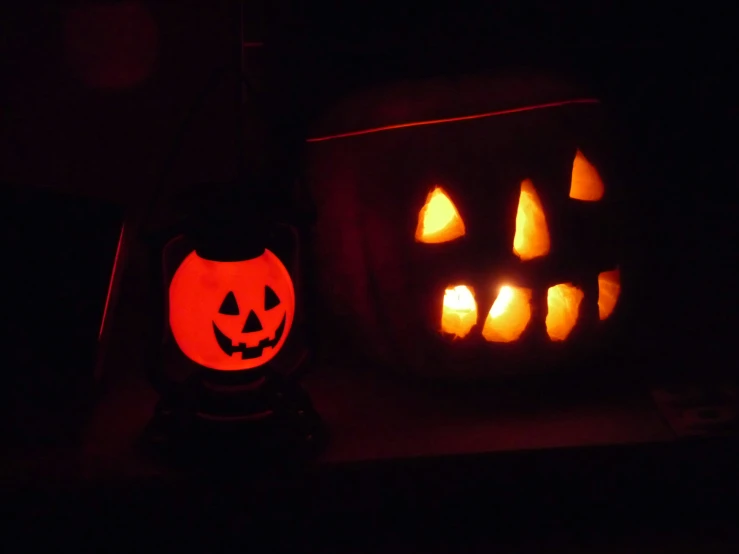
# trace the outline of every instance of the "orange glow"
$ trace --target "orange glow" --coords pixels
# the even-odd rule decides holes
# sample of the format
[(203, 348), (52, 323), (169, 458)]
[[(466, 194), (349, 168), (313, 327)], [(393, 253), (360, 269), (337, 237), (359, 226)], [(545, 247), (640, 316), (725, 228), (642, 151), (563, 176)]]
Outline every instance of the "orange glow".
[(216, 262), (200, 258), (194, 251), (186, 257), (175, 273), (169, 288), (169, 322), (175, 341), (186, 356), (200, 365), (217, 370), (242, 370), (256, 368), (270, 361), (281, 349), (289, 333), (294, 316), (295, 306), (294, 288), (288, 271), (279, 259), (268, 249), (255, 259), (233, 262)]
[(598, 275), (598, 281), (599, 293), (598, 300), (599, 316), (600, 320), (604, 320), (608, 318), (615, 308), (620, 294), (620, 273), (619, 269), (603, 272)]
[(573, 329), (578, 319), (580, 303), (584, 297), (584, 293), (578, 288), (570, 284), (558, 284), (548, 289), (548, 296), (547, 298), (548, 310), (545, 323), (549, 337), (554, 341), (564, 341)]
[(125, 224), (122, 224), (120, 232), (115, 254), (107, 291), (105, 303), (98, 336), (99, 341), (102, 337), (103, 331), (105, 327), (107, 319), (107, 315), (117, 270), (124, 234)]
[(547, 222), (542, 205), (532, 182), (528, 179), (521, 182), (521, 190), (516, 218), (516, 228), (513, 246), (513, 252), (523, 261), (546, 255), (550, 248), (550, 240)]
[(477, 321), (477, 306), (472, 289), (464, 285), (461, 285), (446, 289), (443, 300), (442, 319), (441, 324), (442, 332), (452, 334), (457, 338), (463, 338), (468, 334)]
[(585, 201), (598, 201), (604, 196), (604, 185), (600, 176), (597, 170), (587, 159), (580, 150), (577, 150), (572, 169), (571, 186), (569, 196), (574, 199)]
[(462, 219), (455, 205), (441, 187), (437, 186), (427, 197), (426, 203), (420, 211), (415, 236), (416, 241), (426, 243), (441, 243), (453, 240), (465, 234), (465, 227)]
[(600, 104), (599, 100), (592, 98), (581, 98), (540, 104), (516, 108), (463, 116), (431, 120), (427, 120), (397, 124), (355, 131), (320, 137), (307, 138), (306, 142), (312, 143), (364, 135), (374, 133), (421, 126), (451, 123), (513, 114), (542, 109), (552, 108), (575, 104)]
[(526, 328), (531, 318), (530, 298), (532, 293), (530, 289), (510, 286), (506, 285), (501, 288), (497, 297), (492, 306), (485, 323), (482, 334), (487, 341), (494, 342), (511, 342), (517, 340)]

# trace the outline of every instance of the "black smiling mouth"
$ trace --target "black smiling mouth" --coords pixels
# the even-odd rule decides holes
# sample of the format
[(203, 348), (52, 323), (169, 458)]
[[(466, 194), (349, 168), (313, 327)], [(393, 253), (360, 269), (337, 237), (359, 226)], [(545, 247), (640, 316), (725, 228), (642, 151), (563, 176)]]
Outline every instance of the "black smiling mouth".
[(274, 348), (279, 342), (284, 332), (286, 323), (286, 314), (284, 314), (280, 324), (275, 331), (274, 338), (265, 338), (260, 341), (258, 345), (249, 348), (245, 343), (239, 343), (237, 347), (232, 345), (232, 340), (219, 329), (214, 321), (213, 326), (215, 336), (218, 343), (223, 352), (230, 356), (240, 352), (242, 359), (253, 359), (261, 357), (265, 347), (270, 347)]

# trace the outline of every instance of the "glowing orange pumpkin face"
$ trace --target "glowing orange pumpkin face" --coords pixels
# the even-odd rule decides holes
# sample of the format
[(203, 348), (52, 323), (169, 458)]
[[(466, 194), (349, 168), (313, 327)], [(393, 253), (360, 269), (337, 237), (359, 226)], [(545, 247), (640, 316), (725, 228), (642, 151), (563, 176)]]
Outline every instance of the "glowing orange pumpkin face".
[(629, 172), (613, 151), (622, 136), (597, 101), (559, 79), (518, 73), (509, 77), (474, 76), (411, 81), (365, 90), (335, 106), (319, 124), (307, 147), (306, 177), (317, 212), (313, 239), (320, 324), (316, 326), (327, 352), (433, 378), (484, 379), (535, 373), (585, 372), (610, 364), (622, 341), (628, 340), (630, 309), (625, 293), (632, 277), (628, 269), (628, 195), (624, 195)]
[(294, 319), (295, 297), (292, 281), (286, 268), (271, 251), (266, 250), (259, 257), (246, 261), (224, 262), (205, 260), (193, 252), (186, 257), (175, 273), (169, 288), (169, 321), (173, 336), (182, 352), (193, 361), (208, 368), (227, 371), (246, 370), (260, 367), (274, 358), (285, 342)]
[[(481, 323), (478, 331), (486, 342), (513, 342), (518, 340), (527, 329), (532, 319), (532, 289), (508, 283), (499, 287), (495, 294), (493, 303)], [(531, 180), (527, 179), (521, 183), (511, 252), (523, 263), (549, 255), (551, 245), (547, 217), (536, 189)], [(466, 233), (464, 220), (451, 198), (441, 186), (434, 186), (419, 213), (415, 236), (417, 242), (431, 244), (451, 242), (464, 237)], [(578, 323), (580, 307), (585, 295), (582, 289), (567, 281), (549, 286), (546, 290), (546, 312), (544, 321), (548, 339), (555, 342), (565, 341)], [(478, 323), (478, 308), (474, 290), (465, 284), (453, 283), (445, 290), (439, 331), (456, 339), (466, 338)], [(575, 201), (596, 202), (604, 196), (605, 188), (597, 170), (578, 149), (573, 162), (569, 198)], [(616, 268), (598, 273), (598, 311), (600, 321), (607, 319), (615, 309), (620, 293), (620, 271)]]

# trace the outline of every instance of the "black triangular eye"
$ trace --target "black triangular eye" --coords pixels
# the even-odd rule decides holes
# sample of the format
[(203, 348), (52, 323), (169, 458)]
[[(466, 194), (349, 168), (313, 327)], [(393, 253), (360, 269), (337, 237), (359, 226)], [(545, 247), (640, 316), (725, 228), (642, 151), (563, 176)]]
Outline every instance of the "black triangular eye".
[(280, 304), (280, 300), (276, 293), (269, 286), (265, 286), (265, 310), (268, 310), (272, 309)]
[(226, 296), (221, 305), (219, 311), (219, 313), (226, 315), (239, 315), (239, 309), (234, 293), (230, 291)]
[(247, 333), (259, 331), (264, 330), (258, 317), (254, 312), (255, 311), (250, 311), (244, 326), (242, 330), (243, 333)]

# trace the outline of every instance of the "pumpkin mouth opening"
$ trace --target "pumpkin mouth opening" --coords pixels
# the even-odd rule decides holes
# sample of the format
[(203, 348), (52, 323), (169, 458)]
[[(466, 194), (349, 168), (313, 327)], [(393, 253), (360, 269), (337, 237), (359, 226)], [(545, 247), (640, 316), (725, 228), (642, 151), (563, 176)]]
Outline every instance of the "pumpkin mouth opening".
[(219, 329), (215, 322), (213, 322), (214, 333), (218, 344), (222, 351), (228, 355), (232, 356), (237, 353), (241, 353), (241, 359), (254, 359), (262, 356), (264, 348), (268, 347), (275, 348), (283, 336), (286, 324), (286, 314), (284, 314), (280, 324), (275, 331), (274, 338), (265, 338), (260, 341), (258, 345), (251, 347), (242, 342), (235, 346), (230, 338)]

